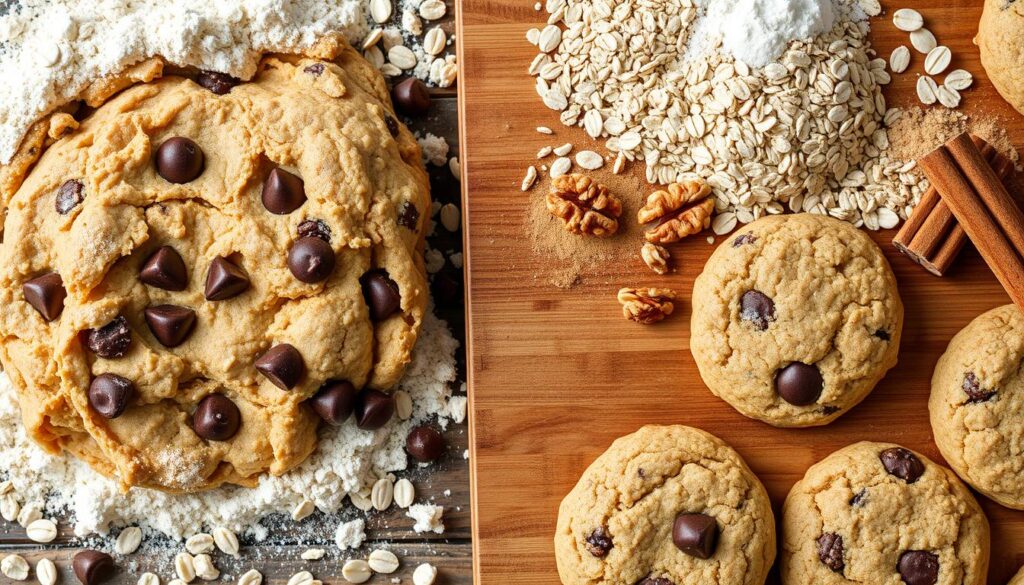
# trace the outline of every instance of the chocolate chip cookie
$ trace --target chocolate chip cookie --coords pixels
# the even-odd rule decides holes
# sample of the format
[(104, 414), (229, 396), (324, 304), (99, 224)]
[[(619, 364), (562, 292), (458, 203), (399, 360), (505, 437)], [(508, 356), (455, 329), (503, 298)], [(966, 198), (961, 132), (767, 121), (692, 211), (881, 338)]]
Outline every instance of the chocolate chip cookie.
[(892, 585), (984, 585), (989, 561), (989, 524), (977, 502), (954, 473), (917, 453), (893, 444), (862, 442), (839, 450), (811, 467), (790, 492), (783, 507), (782, 582), (791, 585), (819, 585), (861, 583)]
[(51, 452), (69, 451), (127, 486), (140, 485), (175, 491), (195, 491), (224, 483), (253, 484), (263, 472), (279, 474), (297, 465), (315, 448), (318, 424), (356, 424), (369, 432), (387, 422), (395, 408), (386, 390), (401, 377), (419, 330), (427, 293), (422, 257), (430, 188), (415, 139), (396, 119), (381, 75), (341, 39), (326, 39), (304, 56), (265, 56), (254, 79), (244, 83), (222, 75), (168, 76), (132, 87), (85, 115), (77, 128), (52, 143), (24, 175), (9, 205), (0, 253), (0, 360), (17, 390), (28, 433)]
[(845, 222), (818, 215), (800, 214), (765, 217), (745, 227), (718, 246), (694, 284), (691, 326), (691, 349), (702, 377), (709, 389), (743, 414), (779, 427), (801, 427), (827, 424), (863, 400), (896, 361), (903, 321), (903, 308), (892, 272), (880, 249), (866, 234)]
[(731, 585), (763, 583), (775, 557), (774, 519), (766, 491), (735, 450), (716, 437), (697, 429), (679, 425), (675, 426), (645, 426), (633, 434), (617, 439), (610, 448), (593, 462), (561, 504), (554, 542), (559, 574), (564, 585), (626, 584), (631, 585)]
[(1024, 452), (1022, 446), (1024, 423), (1024, 315), (1013, 305), (1007, 305), (989, 311), (976, 318), (955, 336), (939, 360), (933, 375), (929, 408), (932, 428), (936, 443), (945, 458), (958, 475), (980, 492), (1007, 507), (1024, 510)]

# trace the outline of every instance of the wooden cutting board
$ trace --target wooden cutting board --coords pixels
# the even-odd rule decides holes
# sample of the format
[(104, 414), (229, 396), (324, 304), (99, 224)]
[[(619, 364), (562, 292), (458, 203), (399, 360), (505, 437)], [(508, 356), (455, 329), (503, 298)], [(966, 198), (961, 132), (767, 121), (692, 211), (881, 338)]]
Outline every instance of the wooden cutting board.
[[(532, 200), (518, 189), (525, 170), (541, 146), (586, 142), (584, 132), (559, 125), (557, 114), (541, 105), (526, 70), (535, 53), (523, 34), (543, 22), (544, 13), (533, 11), (533, 0), (462, 0), (459, 24), (462, 165), (468, 250), (470, 384), (472, 393), (471, 460), (476, 584), (557, 584), (552, 542), (558, 504), (587, 465), (616, 438), (649, 423), (693, 425), (714, 433), (735, 446), (766, 485), (778, 512), (788, 491), (811, 464), (844, 445), (865, 439), (897, 442), (941, 460), (932, 438), (926, 409), (931, 371), (952, 336), (976, 316), (1009, 300), (974, 251), (968, 249), (948, 277), (934, 278), (895, 252), (889, 244), (893, 232), (876, 234), (897, 275), (907, 314), (899, 364), (864, 403), (826, 428), (784, 431), (745, 418), (710, 394), (700, 379), (689, 350), (690, 303), (684, 301), (677, 314), (661, 325), (646, 328), (623, 320), (614, 293), (623, 285), (664, 285), (688, 293), (713, 248), (701, 237), (672, 248), (679, 271), (663, 278), (651, 274), (633, 254), (588, 268), (577, 286), (563, 290), (552, 285), (550, 275), (560, 269), (558, 258), (535, 252), (531, 232), (524, 226)], [(872, 20), (874, 46), (883, 58), (908, 38), (891, 25), (891, 11), (907, 5), (922, 10), (931, 29), (955, 54), (954, 65), (975, 74), (975, 86), (965, 94), (964, 111), (1000, 115), (1019, 149), (1024, 140), (1024, 118), (1013, 112), (987, 81), (971, 41), (980, 15), (981, 0), (907, 0), (902, 6), (886, 1), (884, 15)], [(1024, 512), (1010, 511), (980, 497), (992, 525), (993, 552), (989, 583), (1002, 585), (1024, 560)], [(897, 75), (885, 92), (890, 105), (914, 105), (916, 74)], [(634, 197), (649, 190), (638, 175), (633, 179)], [(539, 124), (556, 129), (557, 137), (545, 137), (534, 131)], [(922, 57), (915, 53), (912, 72), (920, 70)]]

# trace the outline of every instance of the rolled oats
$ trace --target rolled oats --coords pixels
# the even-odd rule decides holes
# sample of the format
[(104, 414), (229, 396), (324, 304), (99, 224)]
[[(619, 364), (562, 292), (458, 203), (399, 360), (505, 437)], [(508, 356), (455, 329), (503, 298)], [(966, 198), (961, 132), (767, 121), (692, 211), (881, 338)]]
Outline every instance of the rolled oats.
[(393, 492), (394, 486), (391, 480), (385, 477), (378, 480), (374, 483), (371, 493), (371, 501), (373, 508), (379, 511), (383, 511), (390, 507), (393, 501)]
[(526, 192), (532, 187), (535, 182), (537, 178), (537, 170), (534, 165), (529, 166), (525, 175), (521, 183), (521, 191)]
[(363, 560), (354, 559), (346, 562), (342, 568), (342, 575), (348, 582), (357, 584), (364, 583), (372, 577), (372, 572), (367, 562)]
[(413, 571), (413, 585), (433, 585), (437, 576), (437, 569), (432, 565), (428, 563), (422, 563)]
[(429, 21), (437, 20), (443, 17), (446, 13), (447, 8), (445, 2), (438, 0), (426, 0), (419, 5), (419, 12), (420, 16)]
[(922, 16), (918, 11), (907, 8), (895, 10), (893, 17), (893, 23), (899, 29), (906, 32), (912, 32), (922, 28), (924, 21)]
[(197, 577), (205, 581), (213, 581), (219, 578), (220, 572), (214, 564), (210, 555), (203, 553), (195, 556), (193, 561), (196, 574)]
[(552, 154), (553, 148), (550, 146), (544, 146), (539, 149), (537, 153), (537, 158), (542, 159)]
[(326, 552), (324, 549), (318, 548), (311, 548), (301, 553), (300, 557), (304, 560), (320, 560), (325, 557)]
[(937, 46), (937, 42), (935, 37), (928, 29), (922, 28), (915, 31), (911, 32), (910, 36), (911, 44), (919, 53), (927, 54)]
[(567, 174), (571, 170), (572, 162), (568, 157), (560, 157), (553, 162), (550, 169), (550, 177), (553, 179), (561, 177)]
[(411, 49), (402, 45), (396, 45), (388, 50), (388, 59), (391, 64), (402, 70), (407, 70), (415, 68), (417, 63), (417, 58)]
[(973, 77), (968, 71), (961, 69), (957, 69), (948, 73), (944, 81), (945, 86), (953, 90), (962, 91), (970, 87), (973, 82)]
[(12, 492), (0, 496), (0, 517), (7, 521), (11, 522), (16, 521), (21, 509), (21, 507), (14, 493)]
[(216, 546), (212, 535), (205, 533), (198, 533), (186, 539), (185, 544), (186, 551), (193, 555), (212, 552)]
[(315, 511), (315, 505), (312, 501), (304, 499), (294, 507), (291, 514), (293, 521), (298, 522), (312, 515)]
[(0, 561), (0, 573), (9, 578), (16, 581), (23, 581), (28, 578), (29, 570), (28, 562), (21, 556), (16, 554), (9, 554)]
[(115, 541), (115, 552), (120, 555), (126, 555), (133, 554), (140, 547), (142, 540), (142, 532), (140, 528), (135, 526), (131, 526), (123, 529)]
[(47, 558), (42, 558), (37, 563), (35, 569), (36, 577), (40, 585), (55, 585), (59, 576), (55, 565), (53, 561)]
[(911, 56), (910, 50), (904, 45), (898, 47), (891, 53), (889, 62), (891, 70), (895, 73), (903, 73), (908, 67), (910, 62)]
[(217, 527), (211, 532), (216, 546), (222, 553), (232, 556), (238, 556), (240, 549), (240, 545), (237, 537), (234, 532), (227, 528), (223, 527)]
[(937, 85), (933, 78), (926, 75), (919, 77), (916, 84), (916, 90), (919, 100), (924, 104), (929, 105), (934, 104), (937, 100)]
[(538, 126), (536, 129), (538, 133), (544, 134), (546, 135), (550, 135), (554, 134), (553, 130), (551, 128), (544, 126)]
[(314, 576), (308, 571), (301, 571), (291, 576), (286, 585), (310, 585), (315, 581)]
[(573, 147), (572, 143), (566, 143), (552, 149), (552, 151), (556, 156), (563, 157), (568, 155), (572, 151)]
[(371, 16), (376, 23), (381, 24), (388, 22), (391, 18), (393, 7), (390, 0), (370, 0), (369, 7)]
[(238, 585), (262, 585), (263, 576), (257, 569), (250, 569), (239, 578)]
[(401, 478), (395, 483), (394, 490), (394, 500), (396, 505), (403, 509), (408, 508), (414, 502), (415, 496), (415, 488), (411, 481), (405, 478)]
[(379, 549), (371, 552), (368, 558), (367, 562), (369, 566), (375, 573), (382, 574), (389, 574), (393, 573), (399, 568), (400, 564), (398, 557), (393, 552), (383, 549)]
[(948, 46), (940, 45), (931, 50), (925, 57), (924, 67), (927, 74), (932, 75), (938, 75), (947, 69), (951, 61), (952, 55)]
[(960, 103), (961, 99), (959, 92), (944, 85), (936, 87), (935, 92), (936, 97), (939, 103), (944, 106), (951, 109), (958, 107)]
[(604, 161), (600, 154), (589, 150), (585, 150), (577, 153), (575, 157), (576, 163), (582, 168), (586, 170), (595, 170), (599, 169), (603, 166)]
[(58, 532), (56, 524), (52, 520), (46, 519), (37, 519), (26, 527), (26, 534), (31, 541), (45, 544), (51, 542), (56, 539)]
[(174, 564), (175, 572), (179, 579), (185, 583), (191, 583), (196, 577), (196, 572), (194, 562), (194, 557), (190, 554), (186, 552), (182, 552), (177, 554), (174, 560)]
[(435, 56), (441, 54), (445, 49), (447, 42), (447, 37), (443, 29), (439, 27), (433, 27), (426, 34), (422, 42), (423, 49), (427, 53)]
[(24, 528), (33, 522), (42, 518), (42, 514), (43, 504), (40, 502), (30, 502), (21, 508), (17, 516), (17, 523)]

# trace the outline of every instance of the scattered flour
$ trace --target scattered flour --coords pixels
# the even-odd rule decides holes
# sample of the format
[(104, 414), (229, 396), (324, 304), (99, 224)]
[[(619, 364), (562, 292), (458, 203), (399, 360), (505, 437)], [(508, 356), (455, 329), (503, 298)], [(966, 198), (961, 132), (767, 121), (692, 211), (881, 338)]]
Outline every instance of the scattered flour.
[[(193, 495), (175, 495), (139, 488), (121, 494), (116, 484), (73, 457), (55, 457), (45, 453), (25, 435), (15, 393), (6, 375), (0, 373), (0, 479), (10, 479), (21, 502), (46, 501), (49, 512), (70, 515), (76, 535), (105, 534), (113, 527), (134, 524), (180, 539), (201, 531), (205, 527), (222, 526), (261, 538), (257, 523), (265, 515), (277, 512), (286, 514), (304, 499), (312, 500), (321, 511), (334, 512), (340, 509), (347, 493), (360, 491), (388, 473), (407, 468), (404, 444), (409, 429), (423, 420), (437, 416), (442, 427), (446, 427), (451, 382), (456, 379), (455, 353), (459, 345), (443, 322), (428, 312), (424, 319), (422, 332), (403, 380), (396, 386), (412, 395), (414, 414), (407, 422), (394, 419), (384, 428), (372, 433), (357, 429), (351, 419), (340, 427), (324, 429), (317, 451), (296, 469), (280, 477), (264, 477), (254, 489), (229, 486)], [(443, 531), (440, 508), (415, 505), (418, 530)], [(363, 531), (360, 520), (339, 527), (338, 544), (356, 542)]]
[(414, 531), (418, 533), (431, 532), (442, 534), (445, 529), (442, 518), (444, 507), (432, 504), (415, 504), (410, 506), (406, 514), (410, 518), (415, 519)]
[(361, 546), (365, 539), (365, 523), (363, 519), (357, 519), (339, 524), (335, 533), (335, 542), (337, 547), (343, 551), (350, 549), (357, 549)]

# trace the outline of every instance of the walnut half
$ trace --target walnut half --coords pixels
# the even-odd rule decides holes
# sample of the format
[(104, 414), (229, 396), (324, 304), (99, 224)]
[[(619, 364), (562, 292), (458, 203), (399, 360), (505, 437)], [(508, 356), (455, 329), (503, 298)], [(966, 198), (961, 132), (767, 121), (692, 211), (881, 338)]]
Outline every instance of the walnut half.
[(653, 288), (623, 288), (618, 291), (617, 298), (622, 305), (624, 318), (643, 324), (652, 324), (660, 321), (672, 314), (674, 308), (673, 301), (678, 298), (677, 293), (671, 289)]
[(658, 221), (654, 228), (645, 233), (645, 239), (649, 242), (660, 244), (673, 243), (705, 229), (710, 225), (714, 207), (714, 199), (711, 195), (711, 189), (703, 180), (694, 179), (678, 183), (672, 183), (663, 190), (656, 191), (648, 196), (645, 204), (637, 213), (638, 223), (645, 224)]
[(557, 177), (552, 181), (552, 188), (547, 198), (547, 207), (550, 212), (564, 222), (566, 230), (575, 233), (592, 235), (600, 237), (609, 237), (618, 231), (618, 218), (621, 214), (621, 204), (608, 190), (605, 186), (584, 175), (571, 174)]

